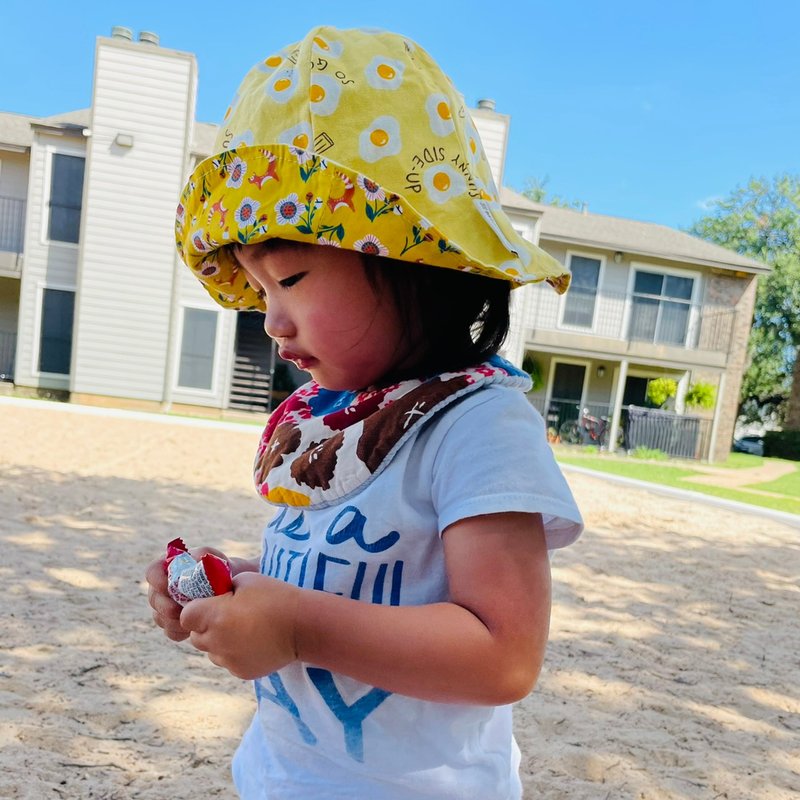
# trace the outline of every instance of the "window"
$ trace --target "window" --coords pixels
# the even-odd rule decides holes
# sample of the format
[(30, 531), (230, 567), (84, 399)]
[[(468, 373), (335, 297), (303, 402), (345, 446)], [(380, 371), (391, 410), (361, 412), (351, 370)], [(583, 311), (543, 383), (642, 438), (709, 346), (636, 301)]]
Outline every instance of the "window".
[(38, 367), (40, 372), (68, 375), (70, 371), (74, 309), (74, 291), (44, 288), (43, 292), (39, 349), (39, 363)]
[(569, 291), (566, 295), (562, 323), (566, 325), (588, 328), (593, 326), (595, 307), (599, 280), (601, 261), (595, 258), (573, 255), (570, 259), (570, 269), (572, 273), (572, 282)]
[(218, 313), (215, 311), (191, 308), (184, 308), (184, 314), (178, 385), (182, 387), (208, 390), (212, 388), (214, 358)]
[(52, 241), (77, 243), (79, 239), (85, 161), (83, 157), (55, 153), (52, 159), (48, 237)]
[(681, 346), (685, 344), (689, 325), (694, 278), (654, 273), (636, 270), (633, 291), (633, 303), (629, 331), (629, 339)]

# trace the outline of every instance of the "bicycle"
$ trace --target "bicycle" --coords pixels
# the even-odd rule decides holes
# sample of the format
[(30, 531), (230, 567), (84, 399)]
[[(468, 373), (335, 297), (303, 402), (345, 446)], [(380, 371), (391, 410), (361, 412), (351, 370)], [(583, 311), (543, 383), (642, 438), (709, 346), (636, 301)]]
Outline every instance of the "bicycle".
[[(571, 444), (594, 445), (601, 447), (606, 447), (608, 443), (607, 439), (610, 432), (610, 424), (608, 418), (603, 416), (598, 417), (590, 414), (587, 408), (583, 408), (578, 419), (566, 421), (559, 427), (559, 437), (562, 443)], [(624, 429), (620, 426), (617, 438), (617, 447), (624, 446)]]

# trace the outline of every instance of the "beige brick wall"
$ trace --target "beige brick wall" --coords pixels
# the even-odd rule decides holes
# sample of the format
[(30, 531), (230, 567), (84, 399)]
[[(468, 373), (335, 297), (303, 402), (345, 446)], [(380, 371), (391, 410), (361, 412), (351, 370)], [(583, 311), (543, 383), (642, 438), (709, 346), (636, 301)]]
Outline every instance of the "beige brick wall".
[(715, 461), (726, 459), (730, 450), (737, 414), (742, 378), (747, 365), (747, 344), (751, 328), (757, 281), (756, 276), (739, 277), (718, 275), (712, 275), (707, 285), (706, 302), (710, 304), (728, 305), (736, 307), (736, 315), (732, 332), (726, 369), (724, 392), (717, 400), (720, 405), (720, 413), (715, 448), (710, 458)]

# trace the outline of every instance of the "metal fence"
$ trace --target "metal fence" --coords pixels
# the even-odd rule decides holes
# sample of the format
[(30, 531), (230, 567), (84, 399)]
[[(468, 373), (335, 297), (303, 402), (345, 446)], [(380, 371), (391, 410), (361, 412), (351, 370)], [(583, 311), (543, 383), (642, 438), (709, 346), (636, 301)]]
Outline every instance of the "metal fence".
[(15, 333), (0, 331), (0, 380), (5, 381), (13, 381), (16, 344), (17, 337)]
[[(632, 405), (621, 408), (617, 446), (619, 450), (634, 450), (640, 447), (658, 450), (675, 457), (697, 459), (707, 459), (710, 441), (711, 419), (689, 415), (683, 415), (656, 409), (645, 408)], [(580, 406), (571, 401), (552, 400), (545, 408), (544, 399), (536, 398), (531, 402), (543, 416), (552, 441), (559, 441), (565, 424), (575, 421), (586, 421), (587, 417), (593, 417), (608, 423), (600, 445), (607, 446), (610, 429), (610, 405), (597, 403)]]
[(543, 400), (534, 401), (534, 405), (540, 412), (545, 419), (547, 426), (557, 432), (567, 422), (579, 419), (582, 410), (592, 416), (599, 418), (607, 418), (610, 413), (610, 405), (603, 403), (591, 403), (581, 406), (572, 401), (565, 401), (552, 399), (545, 410)]
[(0, 196), (0, 251), (19, 253), (23, 252), (23, 243), (25, 212), (25, 201), (20, 199)]
[(682, 415), (657, 409), (651, 409), (634, 406), (629, 406), (626, 430), (626, 446), (630, 451), (642, 447), (661, 451), (675, 457), (694, 459), (704, 459), (707, 455), (711, 423), (709, 419), (688, 415)]

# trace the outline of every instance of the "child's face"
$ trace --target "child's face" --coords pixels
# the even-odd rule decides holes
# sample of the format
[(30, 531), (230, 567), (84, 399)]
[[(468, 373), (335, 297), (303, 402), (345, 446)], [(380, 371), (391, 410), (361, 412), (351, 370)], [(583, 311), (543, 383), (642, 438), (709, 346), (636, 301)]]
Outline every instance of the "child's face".
[(237, 249), (237, 258), (250, 283), (266, 301), (265, 330), (278, 343), (280, 356), (308, 372), (322, 387), (333, 390), (358, 390), (379, 382), (382, 377), (409, 364), (413, 359), (414, 352), (394, 302), (383, 286), (374, 287), (367, 278), (361, 256), (355, 252), (330, 246), (275, 241), (262, 245), (248, 245)]

